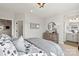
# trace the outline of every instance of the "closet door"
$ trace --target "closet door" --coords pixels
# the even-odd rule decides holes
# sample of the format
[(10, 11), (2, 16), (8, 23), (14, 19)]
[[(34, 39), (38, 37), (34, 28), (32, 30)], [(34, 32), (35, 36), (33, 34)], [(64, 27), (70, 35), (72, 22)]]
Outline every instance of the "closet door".
[(23, 35), (23, 21), (16, 21), (16, 37), (21, 37), (19, 36)]

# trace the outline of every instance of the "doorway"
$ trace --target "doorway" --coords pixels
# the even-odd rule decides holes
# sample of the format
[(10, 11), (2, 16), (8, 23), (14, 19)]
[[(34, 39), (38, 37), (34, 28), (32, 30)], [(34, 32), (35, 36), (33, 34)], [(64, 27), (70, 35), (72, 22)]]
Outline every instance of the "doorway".
[(72, 20), (74, 19), (69, 20), (71, 19), (66, 19), (65, 24), (65, 42), (64, 43), (69, 45), (77, 47), (78, 46), (78, 42), (79, 38), (78, 39), (79, 33), (79, 22), (77, 21)]
[(2, 34), (6, 34), (10, 36), (12, 36), (12, 20), (10, 20), (0, 19), (0, 36)]

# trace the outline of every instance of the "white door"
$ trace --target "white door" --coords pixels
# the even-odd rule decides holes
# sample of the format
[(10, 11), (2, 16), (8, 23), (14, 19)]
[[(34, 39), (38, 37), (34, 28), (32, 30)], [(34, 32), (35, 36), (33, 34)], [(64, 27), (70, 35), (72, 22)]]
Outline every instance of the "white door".
[(16, 37), (20, 37), (22, 35), (23, 37), (23, 21), (16, 21)]

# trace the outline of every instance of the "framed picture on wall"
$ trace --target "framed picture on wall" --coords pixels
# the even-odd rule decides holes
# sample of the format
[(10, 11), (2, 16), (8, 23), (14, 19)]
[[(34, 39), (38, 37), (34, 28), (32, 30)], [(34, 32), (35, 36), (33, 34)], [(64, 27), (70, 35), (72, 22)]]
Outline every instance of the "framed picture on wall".
[(40, 25), (36, 23), (30, 23), (30, 28), (33, 29), (39, 29)]

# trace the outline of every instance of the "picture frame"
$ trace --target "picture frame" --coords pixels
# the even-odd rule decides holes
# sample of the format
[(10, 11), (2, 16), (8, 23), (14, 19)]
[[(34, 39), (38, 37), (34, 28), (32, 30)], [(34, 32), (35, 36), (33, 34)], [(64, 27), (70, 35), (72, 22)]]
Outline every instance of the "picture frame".
[(30, 29), (39, 29), (40, 25), (36, 23), (30, 23)]

